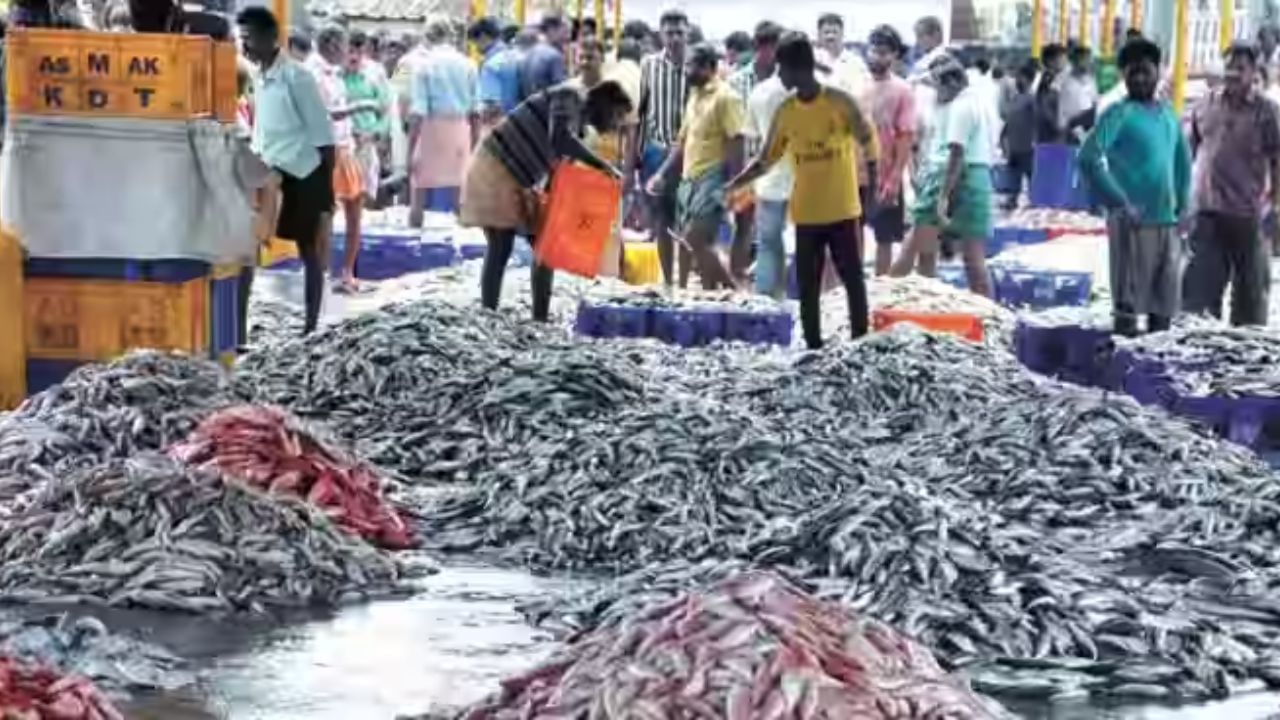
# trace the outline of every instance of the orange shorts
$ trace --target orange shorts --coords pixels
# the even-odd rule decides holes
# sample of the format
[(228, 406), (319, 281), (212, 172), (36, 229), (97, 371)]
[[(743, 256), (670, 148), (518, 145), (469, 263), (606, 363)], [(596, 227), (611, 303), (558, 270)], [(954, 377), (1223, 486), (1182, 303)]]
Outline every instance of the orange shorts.
[(333, 186), (335, 199), (339, 201), (361, 200), (363, 196), (363, 181), (361, 167), (350, 148), (337, 148), (335, 154), (335, 164), (333, 174)]

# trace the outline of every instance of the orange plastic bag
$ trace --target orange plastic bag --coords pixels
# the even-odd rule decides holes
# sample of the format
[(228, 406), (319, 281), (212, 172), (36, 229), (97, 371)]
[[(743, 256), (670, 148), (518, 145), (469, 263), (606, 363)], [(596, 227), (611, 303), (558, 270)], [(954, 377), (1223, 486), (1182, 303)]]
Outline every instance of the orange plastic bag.
[(593, 169), (569, 163), (563, 163), (557, 167), (552, 176), (546, 209), (534, 248), (536, 262), (546, 266), (590, 278), (596, 275), (619, 213), (621, 198), (621, 185), (611, 177)]

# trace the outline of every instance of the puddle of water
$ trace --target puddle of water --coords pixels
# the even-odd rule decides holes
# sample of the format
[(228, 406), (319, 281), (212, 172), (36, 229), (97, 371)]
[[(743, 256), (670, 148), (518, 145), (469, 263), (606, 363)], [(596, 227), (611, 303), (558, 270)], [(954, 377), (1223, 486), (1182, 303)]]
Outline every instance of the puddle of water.
[(141, 698), (129, 708), (140, 717), (222, 717), (261, 720), (348, 720), (352, 718), (386, 718), (466, 705), (497, 689), (498, 680), (534, 665), (555, 647), (548, 634), (529, 627), (513, 608), (519, 600), (583, 586), (583, 581), (538, 577), (512, 570), (453, 567), (424, 580), (421, 593), (405, 600), (379, 602), (343, 609), (331, 618), (295, 623), (271, 630), (229, 628), (226, 622), (204, 624), (213, 631), (191, 631), (192, 621), (179, 642), (167, 628), (154, 628), (149, 635), (187, 657), (204, 657), (204, 687), (211, 715), (179, 715), (180, 701), (170, 697)]

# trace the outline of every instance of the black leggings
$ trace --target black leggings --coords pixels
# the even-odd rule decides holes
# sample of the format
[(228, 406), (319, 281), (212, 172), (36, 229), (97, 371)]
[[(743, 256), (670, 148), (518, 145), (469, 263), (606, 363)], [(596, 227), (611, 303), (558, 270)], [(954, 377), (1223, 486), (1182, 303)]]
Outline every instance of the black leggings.
[[(481, 292), (482, 306), (493, 311), (498, 307), (506, 267), (513, 250), (515, 238), (515, 230), (486, 228), (487, 249), (483, 263), (481, 282)], [(549, 319), (549, 308), (553, 282), (553, 270), (535, 262), (531, 275), (532, 303), (532, 313), (534, 321), (545, 322)]]
[(849, 220), (827, 225), (796, 225), (796, 271), (800, 302), (800, 314), (806, 344), (811, 349), (819, 349), (822, 345), (820, 301), (825, 251), (829, 250), (846, 291), (852, 337), (859, 338), (868, 332), (868, 299), (861, 258), (861, 234), (859, 220)]
[(325, 265), (321, 243), (314, 237), (310, 240), (296, 242), (300, 258), (303, 264), (304, 278), (305, 320), (304, 333), (311, 333), (316, 329), (320, 313), (325, 281)]

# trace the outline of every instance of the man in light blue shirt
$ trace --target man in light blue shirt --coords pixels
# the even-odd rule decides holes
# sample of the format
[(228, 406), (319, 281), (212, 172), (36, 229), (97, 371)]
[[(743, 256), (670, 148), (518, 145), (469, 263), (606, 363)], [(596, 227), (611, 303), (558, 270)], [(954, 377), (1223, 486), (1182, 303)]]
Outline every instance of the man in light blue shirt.
[(468, 36), (484, 56), (480, 66), (477, 92), (481, 125), (487, 126), (494, 124), (518, 105), (520, 100), (519, 71), (520, 57), (518, 52), (508, 46), (500, 38), (502, 31), (496, 20), (490, 17), (478, 19), (469, 29)]
[(334, 139), (331, 121), (314, 75), (280, 49), (278, 23), (270, 11), (262, 7), (248, 7), (238, 15), (237, 22), (245, 55), (261, 68), (255, 85), (252, 148), (281, 178), (281, 200), (276, 236), (296, 242), (304, 266), (306, 311), (305, 331), (309, 333), (317, 326), (325, 273), (319, 232), (333, 211), (334, 197), (332, 178), (334, 159)]
[(416, 68), (411, 87), (409, 132), (411, 157), (409, 163), (413, 193), (410, 220), (414, 227), (421, 226), (423, 209), (441, 212), (454, 212), (457, 208), (458, 193), (475, 136), (472, 120), (477, 109), (476, 92), (476, 73), (471, 61), (452, 44), (451, 25), (443, 20), (430, 23), (426, 31), (427, 51)]

